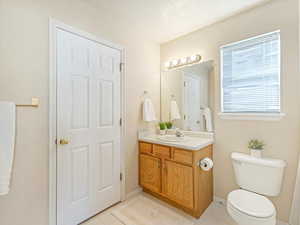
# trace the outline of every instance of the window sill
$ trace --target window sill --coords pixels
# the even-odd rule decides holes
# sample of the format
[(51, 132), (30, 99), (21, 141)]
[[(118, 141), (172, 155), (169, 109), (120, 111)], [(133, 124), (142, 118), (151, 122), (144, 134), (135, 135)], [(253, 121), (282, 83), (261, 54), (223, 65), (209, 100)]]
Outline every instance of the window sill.
[(232, 120), (252, 120), (269, 121), (278, 121), (282, 119), (285, 115), (285, 113), (218, 113), (221, 119)]

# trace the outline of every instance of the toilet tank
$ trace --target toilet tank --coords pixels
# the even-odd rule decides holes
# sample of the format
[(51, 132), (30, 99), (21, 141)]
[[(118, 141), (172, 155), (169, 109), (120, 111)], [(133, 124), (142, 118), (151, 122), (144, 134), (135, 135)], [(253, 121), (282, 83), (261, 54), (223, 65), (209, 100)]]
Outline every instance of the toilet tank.
[(268, 196), (276, 196), (280, 193), (284, 172), (286, 165), (285, 161), (277, 159), (261, 158), (256, 158), (246, 154), (233, 152), (231, 155), (234, 170), (237, 183), (241, 188), (249, 191)]

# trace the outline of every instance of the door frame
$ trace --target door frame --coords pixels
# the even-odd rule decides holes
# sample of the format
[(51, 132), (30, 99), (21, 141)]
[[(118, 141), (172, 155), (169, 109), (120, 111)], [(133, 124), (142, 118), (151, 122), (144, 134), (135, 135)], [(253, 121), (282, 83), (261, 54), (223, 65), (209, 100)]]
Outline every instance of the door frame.
[(120, 94), (121, 92), (120, 101), (121, 102), (120, 109), (120, 118), (122, 118), (120, 146), (120, 158), (122, 178), (121, 183), (121, 201), (124, 201), (126, 197), (125, 188), (126, 179), (125, 174), (125, 162), (126, 150), (125, 146), (126, 108), (126, 97), (125, 92), (126, 88), (125, 69), (125, 48), (120, 45), (111, 42), (98, 37), (86, 32), (60, 22), (50, 17), (49, 20), (49, 225), (57, 225), (57, 154), (56, 150), (57, 128), (57, 83), (56, 64), (57, 54), (56, 50), (57, 44), (55, 39), (58, 28), (80, 36), (118, 50), (121, 52), (121, 87)]
[(300, 223), (300, 214), (299, 216), (300, 208), (300, 171), (300, 158), (299, 156), (298, 169), (297, 168), (296, 182), (294, 188), (294, 192), (293, 197), (290, 214), (289, 219), (289, 224), (294, 225), (299, 225)]

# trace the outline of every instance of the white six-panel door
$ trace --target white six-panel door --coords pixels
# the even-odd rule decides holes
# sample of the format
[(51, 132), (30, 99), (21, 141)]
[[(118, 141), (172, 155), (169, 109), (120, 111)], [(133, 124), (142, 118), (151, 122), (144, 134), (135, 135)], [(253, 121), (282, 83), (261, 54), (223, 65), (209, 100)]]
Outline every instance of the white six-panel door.
[(62, 30), (58, 30), (56, 38), (57, 48), (57, 134), (58, 141), (57, 150), (57, 225), (75, 225), (115, 203), (120, 201), (120, 126), (119, 122), (120, 116), (120, 72), (119, 68), (121, 56), (120, 51), (72, 33)]
[(201, 130), (201, 116), (200, 101), (201, 103), (200, 96), (200, 78), (195, 75), (195, 76), (187, 74), (185, 74), (184, 77), (184, 111), (183, 109), (185, 116), (184, 125), (184, 129), (188, 130), (199, 131)]

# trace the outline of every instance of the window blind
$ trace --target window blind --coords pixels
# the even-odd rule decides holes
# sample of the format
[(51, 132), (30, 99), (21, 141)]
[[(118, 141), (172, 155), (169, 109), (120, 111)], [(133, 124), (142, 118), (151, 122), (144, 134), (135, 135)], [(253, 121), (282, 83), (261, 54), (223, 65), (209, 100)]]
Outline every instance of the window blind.
[(222, 86), (222, 112), (233, 113), (280, 113), (280, 32), (276, 31), (268, 34), (263, 35), (243, 41), (221, 47), (221, 52), (222, 70), (221, 74)]

